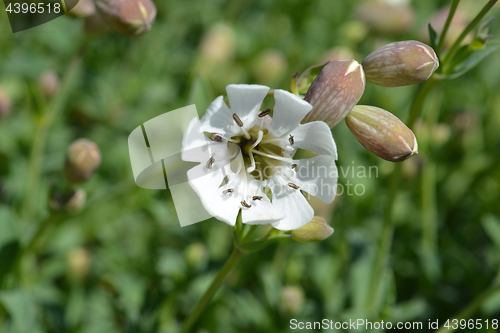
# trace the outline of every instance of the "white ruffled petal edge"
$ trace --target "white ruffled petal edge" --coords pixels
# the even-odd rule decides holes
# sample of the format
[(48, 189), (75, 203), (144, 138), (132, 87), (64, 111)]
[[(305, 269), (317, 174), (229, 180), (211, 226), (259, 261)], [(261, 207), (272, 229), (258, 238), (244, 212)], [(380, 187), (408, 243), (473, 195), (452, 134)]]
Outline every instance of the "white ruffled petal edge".
[(311, 104), (295, 95), (285, 90), (277, 89), (274, 94), (275, 104), (273, 112), (273, 119), (269, 128), (270, 133), (276, 137), (280, 137), (289, 133), (296, 128), (307, 114), (312, 108)]
[(299, 126), (290, 133), (294, 138), (293, 148), (299, 148), (311, 151), (319, 155), (328, 155), (337, 160), (337, 149), (330, 129), (327, 124), (321, 121), (315, 121)]
[(266, 86), (260, 85), (236, 84), (231, 84), (226, 87), (231, 113), (231, 118), (234, 113), (242, 120), (245, 129), (248, 130), (256, 124), (258, 120), (257, 116), (260, 111), (262, 103), (270, 88)]

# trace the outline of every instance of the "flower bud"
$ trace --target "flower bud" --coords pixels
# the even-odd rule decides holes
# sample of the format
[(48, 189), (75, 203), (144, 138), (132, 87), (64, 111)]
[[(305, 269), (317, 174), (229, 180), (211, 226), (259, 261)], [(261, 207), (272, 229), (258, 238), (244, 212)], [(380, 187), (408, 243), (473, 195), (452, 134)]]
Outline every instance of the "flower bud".
[(204, 63), (208, 63), (210, 65), (219, 65), (229, 61), (233, 58), (235, 51), (235, 34), (232, 28), (223, 24), (213, 25), (203, 37), (200, 44), (200, 55)]
[(263, 84), (268, 84), (272, 86), (282, 78), (287, 69), (287, 61), (283, 53), (277, 50), (273, 50), (269, 49), (261, 52), (257, 57), (254, 63), (253, 68), (257, 81)]
[(151, 0), (96, 0), (95, 4), (101, 15), (107, 24), (118, 32), (131, 37), (139, 36), (149, 31), (156, 18), (156, 7)]
[(378, 0), (379, 1), (367, 1), (360, 3), (355, 11), (354, 16), (358, 19), (367, 24), (370, 29), (376, 33), (393, 36), (403, 34), (412, 28), (415, 20), (415, 13), (411, 6), (402, 3), (396, 4)]
[(439, 65), (438, 59), (433, 49), (427, 45), (417, 41), (411, 41), (394, 42), (378, 49), (367, 56), (362, 63), (367, 80), (375, 84), (386, 87), (394, 87), (414, 84), (426, 81), (432, 75)]
[(78, 139), (70, 145), (67, 154), (65, 165), (65, 173), (68, 180), (73, 183), (79, 183), (88, 180), (101, 163), (101, 154), (97, 145), (92, 141), (85, 139)]
[(11, 99), (8, 93), (1, 87), (0, 88), (0, 120), (7, 117), (10, 114), (11, 110)]
[(322, 241), (331, 236), (334, 231), (334, 229), (328, 225), (324, 218), (319, 216), (315, 216), (310, 222), (303, 226), (299, 228), (292, 231), (292, 239), (299, 242), (318, 242)]
[(187, 247), (184, 254), (188, 265), (196, 270), (200, 270), (204, 269), (207, 265), (209, 260), (209, 256), (207, 248), (201, 243), (197, 242), (192, 244)]
[(280, 301), (279, 306), (282, 312), (289, 314), (297, 314), (302, 310), (305, 300), (304, 290), (299, 286), (286, 286), (281, 289), (279, 297)]
[(77, 280), (81, 280), (85, 278), (88, 274), (90, 270), (91, 262), (91, 253), (87, 249), (83, 248), (75, 248), (68, 253), (67, 262), (69, 270), (70, 276)]
[(46, 98), (50, 98), (58, 91), (60, 84), (60, 80), (58, 76), (55, 72), (51, 71), (47, 71), (43, 72), (39, 79), (39, 85), (43, 93), (46, 97)]
[(96, 10), (95, 8), (94, 1), (92, 0), (78, 0), (77, 4), (68, 12), (69, 15), (78, 18), (82, 18), (90, 16), (94, 14)]
[(342, 121), (359, 100), (364, 92), (365, 84), (365, 78), (363, 70), (361, 66), (357, 61), (351, 59), (349, 60), (342, 60), (332, 61), (327, 64), (313, 82), (308, 90), (304, 99), (313, 106), (312, 110), (306, 115), (302, 123), (305, 123), (319, 120), (325, 122), (332, 128)]
[(369, 106), (361, 106), (359, 105), (354, 107), (346, 118), (346, 124), (355, 137), (367, 150), (384, 159), (393, 162), (400, 162), (419, 152), (415, 136), (411, 130), (394, 115), (380, 108)]

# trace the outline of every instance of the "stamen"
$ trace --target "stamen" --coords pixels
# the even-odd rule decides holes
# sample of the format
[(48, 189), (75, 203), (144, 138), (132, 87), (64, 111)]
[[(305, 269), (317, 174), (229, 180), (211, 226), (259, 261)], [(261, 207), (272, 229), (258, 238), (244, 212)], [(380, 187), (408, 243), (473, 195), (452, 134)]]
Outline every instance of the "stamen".
[(241, 201), (241, 205), (246, 208), (250, 208), (252, 206), (249, 204), (244, 200), (245, 201)]
[(233, 118), (236, 123), (239, 127), (242, 127), (243, 125), (243, 123), (239, 117), (235, 112), (233, 115)]
[(260, 145), (260, 149), (261, 149), (268, 152), (269, 153), (264, 153), (258, 150), (252, 149), (251, 148), (251, 152), (252, 152), (259, 155), (268, 157), (274, 159), (279, 160), (290, 163), (293, 163), (293, 159), (280, 156), (275, 154), (269, 150), (261, 146)]
[(230, 188), (225, 190), (221, 193), (224, 195), (228, 194), (229, 193), (233, 193), (234, 191), (234, 189)]
[(206, 167), (207, 169), (211, 169), (213, 164), (215, 161), (214, 157), (212, 155), (208, 161), (207, 160)]
[(293, 170), (297, 172), (298, 170), (298, 165), (296, 164), (292, 164), (291, 167)]
[(254, 196), (253, 195), (252, 200), (256, 201), (254, 200), (260, 200), (258, 201), (262, 200), (263, 197), (261, 196)]
[(222, 136), (219, 135), (215, 133), (211, 133), (210, 139), (213, 141), (221, 143), (223, 142), (223, 140)]
[(262, 118), (269, 114), (270, 114), (271, 110), (270, 108), (269, 108), (265, 110), (260, 112), (258, 115), (259, 118)]
[(299, 186), (293, 183), (289, 182), (287, 185), (292, 188), (295, 189), (299, 189)]
[(263, 135), (263, 131), (259, 131), (257, 140), (254, 142), (250, 148), (249, 152), (249, 156), (251, 160), (251, 166), (247, 168), (247, 172), (250, 173), (254, 171), (256, 166), (254, 156), (253, 158), (252, 150), (262, 141)]
[(289, 141), (290, 145), (293, 145), (294, 143), (294, 138), (290, 133)]

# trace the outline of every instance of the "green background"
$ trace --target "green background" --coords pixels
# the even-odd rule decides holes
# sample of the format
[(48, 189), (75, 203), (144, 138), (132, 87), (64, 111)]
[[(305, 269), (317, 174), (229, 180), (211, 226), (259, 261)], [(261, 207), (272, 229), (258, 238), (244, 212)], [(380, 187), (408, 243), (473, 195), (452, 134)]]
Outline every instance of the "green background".
[[(202, 112), (215, 97), (224, 93), (227, 83), (257, 83), (288, 90), (292, 74), (322, 61), (328, 49), (343, 46), (358, 62), (377, 48), (395, 40), (421, 39), (421, 31), (437, 9), (452, 1), (412, 1), (416, 21), (406, 33), (380, 34), (353, 16), (361, 1), (327, 0), (305, 1), (222, 1), (156, 1), (158, 17), (149, 34), (133, 39), (113, 32), (90, 36), (85, 33), (83, 20), (65, 16), (36, 28), (12, 35), (3, 7), (0, 14), (0, 85), (12, 96), (12, 114), (0, 123), (0, 332), (177, 332), (190, 310), (203, 294), (233, 246), (230, 226), (213, 219), (181, 229), (169, 191), (144, 190), (135, 186), (129, 161), (127, 139), (133, 128), (156, 116), (194, 102)], [(359, 319), (424, 322), (424, 332), (429, 319), (443, 323), (477, 300), (481, 300), (469, 318), (495, 319), (500, 317), (500, 290), (482, 298), (483, 292), (499, 283), (500, 250), (500, 55), (496, 52), (459, 79), (440, 82), (426, 101), (423, 118), (414, 129), (421, 153), (404, 162), (403, 175), (393, 210), (395, 229), (389, 265), (373, 312), (366, 308), (367, 297), (383, 221), (384, 206), (394, 165), (366, 152), (342, 122), (332, 131), (339, 151), (339, 168), (378, 166), (378, 177), (364, 178), (340, 175), (339, 183), (363, 184), (365, 191), (361, 196), (342, 195), (330, 206), (315, 205), (316, 213), (325, 217), (336, 232), (324, 242), (309, 244), (285, 241), (243, 259), (201, 317), (195, 332), (290, 332), (290, 318), (306, 321)], [(87, 201), (81, 211), (52, 213), (48, 207), (50, 186), (64, 186), (63, 160), (70, 143), (81, 136), (95, 141), (102, 151), (102, 164), (90, 181), (80, 186), (87, 191)], [(382, 107), (405, 120), (417, 87), (384, 88), (368, 83), (360, 103)], [(62, 77), (70, 73), (58, 95), (48, 102), (41, 93), (37, 78), (48, 69)], [(465, 17), (473, 17), (487, 1), (463, 0), (459, 7)], [(47, 228), (30, 251), (20, 250), (41, 224)], [(67, 68), (83, 43), (87, 43), (81, 65), (71, 72)], [(45, 115), (55, 110), (54, 122), (40, 134)], [(500, 34), (500, 23), (492, 22), (493, 40)], [(498, 4), (487, 17), (498, 14)], [(290, 300), (285, 297), (290, 290), (295, 292)]]

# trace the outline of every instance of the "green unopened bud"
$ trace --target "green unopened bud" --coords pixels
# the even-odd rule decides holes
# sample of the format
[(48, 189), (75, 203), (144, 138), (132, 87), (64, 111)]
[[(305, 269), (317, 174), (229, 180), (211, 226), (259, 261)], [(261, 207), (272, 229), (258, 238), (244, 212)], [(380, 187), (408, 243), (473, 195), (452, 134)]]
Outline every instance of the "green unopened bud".
[(186, 260), (190, 267), (196, 270), (201, 270), (205, 268), (208, 263), (209, 257), (208, 251), (206, 247), (201, 243), (197, 242), (190, 245), (186, 248), (185, 252), (185, 256)]
[(439, 65), (438, 59), (433, 49), (425, 44), (417, 41), (409, 40), (411, 41), (394, 42), (378, 49), (370, 54), (363, 60), (362, 64), (368, 81), (381, 86), (390, 87), (404, 86), (424, 82), (432, 75)]
[(75, 248), (69, 252), (67, 259), (68, 266), (69, 270), (69, 273), (71, 277), (77, 280), (81, 280), (85, 278), (90, 271), (91, 261), (91, 253), (87, 249), (83, 248)]
[(359, 105), (354, 107), (350, 113), (346, 118), (346, 124), (356, 138), (367, 150), (384, 159), (393, 162), (400, 162), (419, 152), (415, 136), (411, 130), (394, 115), (380, 108), (369, 106), (361, 106)]
[(46, 97), (46, 98), (50, 98), (58, 91), (60, 84), (60, 80), (58, 76), (55, 72), (49, 70), (42, 73), (39, 79), (39, 85), (43, 93)]
[(150, 0), (96, 0), (95, 2), (96, 6), (106, 23), (115, 30), (120, 33), (132, 37), (139, 36), (149, 31), (155, 20), (157, 11), (154, 3)]
[(6, 118), (11, 112), (11, 99), (8, 93), (1, 86), (0, 89), (0, 120)]
[(258, 82), (262, 82), (262, 84), (267, 84), (272, 85), (280, 80), (287, 69), (287, 62), (285, 57), (281, 51), (275, 50), (263, 50), (257, 57), (255, 62), (253, 66), (254, 72)]
[(366, 23), (369, 28), (376, 33), (387, 35), (400, 35), (410, 30), (413, 26), (415, 19), (415, 13), (411, 6), (402, 3), (396, 4), (385, 1), (376, 0), (374, 1), (366, 1), (359, 4), (354, 14), (356, 18)]
[(99, 166), (101, 162), (101, 154), (98, 146), (92, 141), (85, 139), (78, 139), (70, 145), (67, 154), (65, 165), (65, 173), (68, 180), (73, 183), (79, 183), (88, 180)]
[(82, 18), (90, 16), (94, 14), (96, 10), (95, 8), (94, 1), (92, 0), (78, 0), (77, 4), (68, 12), (69, 15), (78, 18)]
[(304, 99), (313, 106), (312, 110), (306, 115), (302, 123), (305, 123), (319, 120), (325, 122), (332, 128), (342, 121), (359, 100), (364, 92), (365, 84), (365, 77), (362, 67), (357, 61), (352, 59), (348, 60), (342, 60), (332, 61), (327, 64), (313, 82), (308, 90)]
[(286, 286), (281, 289), (279, 297), (280, 300), (279, 307), (282, 312), (293, 315), (298, 313), (302, 310), (305, 300), (304, 290), (299, 286)]
[(310, 222), (303, 226), (299, 228), (292, 231), (292, 239), (299, 242), (319, 242), (324, 240), (329, 237), (333, 234), (334, 230), (333, 228), (329, 226), (324, 218), (319, 216), (315, 216)]

